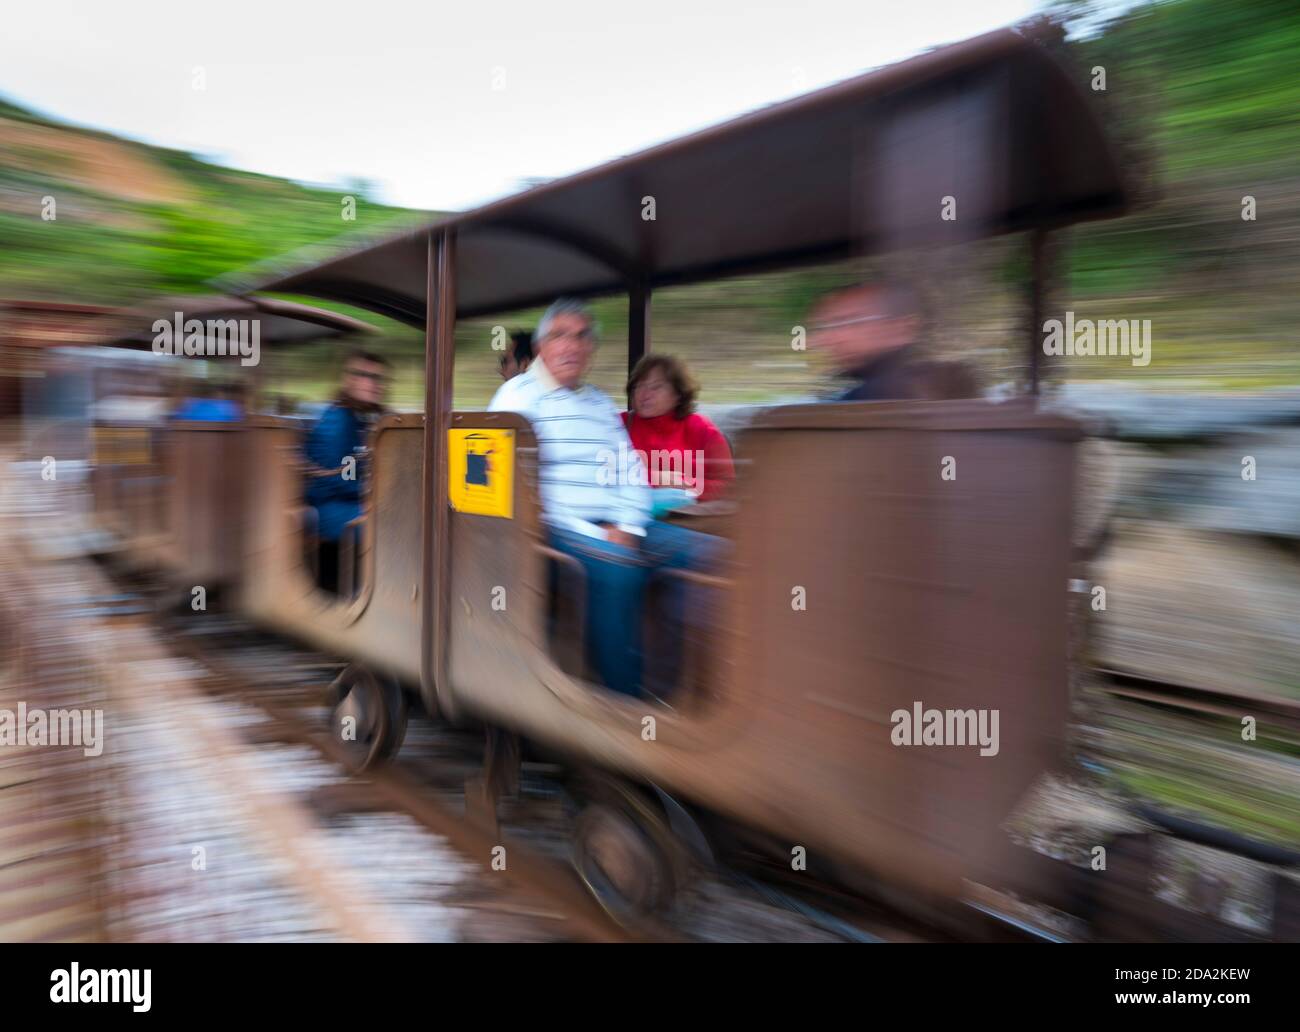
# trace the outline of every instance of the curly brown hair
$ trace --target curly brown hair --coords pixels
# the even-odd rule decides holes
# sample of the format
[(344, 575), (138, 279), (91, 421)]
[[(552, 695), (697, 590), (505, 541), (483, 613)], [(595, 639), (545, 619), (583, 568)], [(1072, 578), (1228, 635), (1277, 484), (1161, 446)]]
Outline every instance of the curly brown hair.
[(676, 419), (684, 419), (694, 411), (699, 388), (684, 362), (673, 355), (662, 353), (652, 353), (641, 358), (631, 372), (626, 389), (629, 411), (635, 411), (634, 392), (639, 382), (656, 369), (661, 371), (677, 395), (677, 401), (672, 412)]

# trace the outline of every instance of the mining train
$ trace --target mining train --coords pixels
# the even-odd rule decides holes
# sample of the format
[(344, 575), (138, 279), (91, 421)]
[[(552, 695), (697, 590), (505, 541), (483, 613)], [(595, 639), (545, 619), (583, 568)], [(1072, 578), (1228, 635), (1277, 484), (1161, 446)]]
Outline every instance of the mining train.
[[(338, 686), (339, 712), (363, 717), (363, 764), (391, 755), (399, 747), (408, 693), (443, 720), (483, 725), (498, 742), (522, 740), (600, 783), (577, 827), (577, 867), (615, 910), (659, 907), (681, 866), (709, 853), (717, 827), (860, 888), (886, 886), (933, 910), (953, 910), (974, 885), (1051, 896), (1041, 858), (1011, 841), (1003, 824), (1034, 784), (1064, 761), (1070, 679), (1068, 597), (1079, 426), (1037, 404), (1046, 236), (1056, 229), (1125, 212), (1126, 184), (1081, 75), (1033, 30), (1017, 28), (947, 47), (312, 265), (249, 274), (231, 292), (305, 329), (262, 342), (267, 349), (344, 328), (336, 316), (274, 298), (292, 295), (344, 303), (425, 329), (425, 413), (388, 415), (372, 429), (368, 483), (350, 581), (338, 596), (321, 593), (313, 579), (300, 421), (253, 413), (234, 423), (167, 425), (152, 519), (125, 514), (106, 465), (96, 482), (98, 515), (141, 560), (163, 566), (178, 585), (220, 586), (233, 608), (256, 624), (340, 656), (350, 664)], [(654, 289), (745, 274), (961, 243), (1015, 233), (1025, 245), (1026, 383), (1021, 397), (993, 400), (802, 404), (761, 409), (733, 436), (739, 472), (732, 511), (677, 518), (731, 541), (733, 560), (716, 582), (725, 599), (722, 624), (671, 708), (601, 690), (572, 658), (581, 620), (555, 620), (554, 569), (564, 558), (545, 545), (537, 487), (537, 443), (528, 420), (515, 414), (452, 410), (456, 319), (504, 315), (564, 297), (628, 297), (628, 368), (649, 348)], [(915, 708), (999, 714), (997, 751), (896, 744), (890, 715)], [(471, 435), (492, 436), (505, 505), (451, 505)], [(958, 219), (944, 218), (946, 200), (956, 199)], [(518, 752), (494, 747), (493, 763)], [(950, 457), (957, 479), (940, 475)]]

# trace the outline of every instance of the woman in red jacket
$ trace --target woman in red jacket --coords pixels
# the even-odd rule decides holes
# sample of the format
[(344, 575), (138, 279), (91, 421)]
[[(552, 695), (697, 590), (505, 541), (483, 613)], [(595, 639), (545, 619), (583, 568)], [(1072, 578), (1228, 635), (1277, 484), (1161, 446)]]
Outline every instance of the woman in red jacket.
[(735, 473), (730, 448), (725, 437), (708, 418), (694, 411), (698, 388), (683, 362), (669, 354), (650, 354), (641, 359), (632, 371), (627, 387), (629, 410), (622, 415), (633, 446), (640, 454), (655, 490), (655, 514), (692, 501), (712, 501), (722, 496)]

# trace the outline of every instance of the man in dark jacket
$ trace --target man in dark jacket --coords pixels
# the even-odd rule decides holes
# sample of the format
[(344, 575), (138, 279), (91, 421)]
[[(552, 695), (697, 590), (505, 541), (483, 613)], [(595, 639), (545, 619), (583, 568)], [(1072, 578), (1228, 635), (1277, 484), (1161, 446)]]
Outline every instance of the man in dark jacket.
[(341, 387), (336, 399), (322, 414), (307, 436), (304, 452), (311, 467), (305, 492), (306, 502), (316, 510), (319, 543), (319, 585), (333, 594), (338, 591), (339, 547), (348, 524), (361, 514), (362, 484), (362, 463), (368, 430), (384, 411), (383, 404), (389, 379), (389, 363), (382, 356), (367, 352), (354, 352), (345, 361)]
[(821, 299), (814, 308), (809, 343), (811, 348), (824, 352), (847, 385), (830, 400), (843, 401), (865, 401), (915, 399), (935, 396), (928, 381), (928, 365), (917, 352), (921, 325), (917, 295), (907, 286), (894, 283), (868, 283), (837, 291)]

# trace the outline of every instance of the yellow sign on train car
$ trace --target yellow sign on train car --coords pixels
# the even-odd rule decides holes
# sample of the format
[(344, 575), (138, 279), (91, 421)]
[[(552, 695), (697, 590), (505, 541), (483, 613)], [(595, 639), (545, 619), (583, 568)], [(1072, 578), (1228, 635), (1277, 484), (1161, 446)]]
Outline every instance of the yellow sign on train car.
[(448, 439), (449, 501), (457, 512), (513, 519), (513, 505), (514, 429), (450, 429)]

